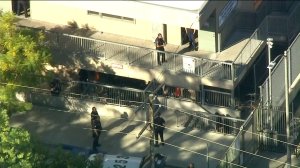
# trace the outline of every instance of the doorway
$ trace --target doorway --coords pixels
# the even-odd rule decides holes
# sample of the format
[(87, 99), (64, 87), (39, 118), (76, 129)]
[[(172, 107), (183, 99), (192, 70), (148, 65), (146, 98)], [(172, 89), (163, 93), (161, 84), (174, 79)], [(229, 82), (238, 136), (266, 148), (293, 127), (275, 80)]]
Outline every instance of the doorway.
[(29, 17), (30, 15), (30, 0), (13, 0), (11, 1), (12, 3), (12, 11), (15, 15)]
[(194, 38), (196, 42), (196, 46), (198, 46), (197, 42), (198, 40), (197, 41), (198, 35), (198, 30), (196, 30), (184, 27), (181, 27), (181, 45), (184, 45), (188, 43), (189, 41), (189, 40), (187, 32), (188, 30), (193, 31), (194, 31)]

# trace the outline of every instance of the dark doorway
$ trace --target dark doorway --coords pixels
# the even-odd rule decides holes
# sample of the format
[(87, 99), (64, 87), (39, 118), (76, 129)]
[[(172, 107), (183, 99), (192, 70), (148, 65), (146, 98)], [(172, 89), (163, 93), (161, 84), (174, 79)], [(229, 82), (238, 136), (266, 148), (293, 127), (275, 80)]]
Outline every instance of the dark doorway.
[(145, 81), (143, 80), (136, 79), (119, 76), (100, 72), (90, 71), (88, 70), (80, 69), (78, 76), (80, 81), (86, 82), (90, 82), (108, 85), (111, 85), (121, 87), (126, 87), (131, 88), (144, 90), (145, 89), (147, 85)]
[(25, 17), (29, 17), (30, 15), (30, 0), (12, 0), (12, 12), (15, 14), (19, 16), (22, 15), (20, 16), (24, 15)]
[(167, 24), (163, 24), (163, 36), (166, 43), (167, 43), (168, 39), (167, 41), (168, 38), (167, 33)]
[[(189, 39), (187, 33), (187, 29), (191, 29), (189, 28), (181, 27), (181, 45), (187, 44), (189, 41)], [(198, 30), (193, 30), (195, 31), (194, 35), (194, 39), (197, 41), (196, 39), (198, 38)], [(197, 47), (197, 44), (196, 45)]]

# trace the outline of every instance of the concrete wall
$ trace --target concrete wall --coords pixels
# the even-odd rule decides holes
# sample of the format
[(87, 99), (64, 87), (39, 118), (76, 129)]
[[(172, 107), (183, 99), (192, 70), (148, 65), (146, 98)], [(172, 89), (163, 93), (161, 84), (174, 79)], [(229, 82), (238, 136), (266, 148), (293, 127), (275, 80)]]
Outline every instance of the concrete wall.
[(169, 25), (171, 24), (167, 25), (167, 43), (178, 45), (182, 44), (181, 43), (181, 27), (180, 27), (173, 25)]
[(12, 2), (7, 0), (3, 0), (5, 1), (0, 1), (0, 10), (7, 11), (12, 11)]
[[(217, 26), (219, 25), (218, 20), (219, 15), (222, 10), (227, 3), (227, 1), (209, 1), (208, 3), (201, 14), (200, 19), (200, 29), (198, 38), (199, 44), (199, 49), (202, 50), (207, 51), (214, 52), (218, 51), (218, 43), (222, 44), (223, 38), (219, 39), (215, 33), (216, 32), (221, 32), (221, 34), (225, 34), (231, 31), (232, 30), (225, 29), (223, 28), (226, 23), (223, 23), (222, 27), (220, 28)], [(214, 27), (209, 30), (205, 29), (205, 25), (209, 18), (215, 11), (215, 15), (216, 19), (214, 24), (213, 22), (213, 26)], [(228, 17), (225, 22), (231, 19), (232, 18)], [(221, 37), (226, 37), (222, 35), (221, 35)]]
[[(49, 2), (39, 1), (31, 1), (31, 18), (37, 20), (45, 21), (58, 24), (64, 25), (68, 25), (68, 22), (73, 21), (77, 23), (79, 27), (86, 24), (90, 27), (103, 32), (118, 34), (126, 36), (148, 40), (152, 40), (152, 25), (150, 22), (139, 20), (135, 20), (135, 22), (120, 20), (112, 18), (101, 18), (100, 15), (88, 15), (86, 10), (73, 7), (63, 6), (64, 5)], [(44, 7), (47, 6), (47, 8)]]
[[(117, 34), (130, 37), (154, 41), (154, 34), (156, 38), (158, 32), (156, 29), (152, 29), (157, 25), (162, 25), (162, 23), (154, 23), (150, 21), (133, 18), (135, 21), (120, 20), (120, 19), (104, 17), (99, 15), (88, 15), (87, 10), (82, 8), (77, 8), (73, 6), (67, 6), (64, 4), (48, 1), (31, 1), (31, 18), (35, 20), (45, 21), (61, 25), (68, 25), (68, 21), (69, 22), (75, 21), (78, 25), (80, 27), (87, 24), (91, 28), (93, 28), (99, 31), (110, 33)], [(181, 41), (180, 27), (173, 25), (167, 25), (167, 33), (168, 43), (178, 45), (180, 45)], [(44, 7), (47, 6), (47, 8)]]

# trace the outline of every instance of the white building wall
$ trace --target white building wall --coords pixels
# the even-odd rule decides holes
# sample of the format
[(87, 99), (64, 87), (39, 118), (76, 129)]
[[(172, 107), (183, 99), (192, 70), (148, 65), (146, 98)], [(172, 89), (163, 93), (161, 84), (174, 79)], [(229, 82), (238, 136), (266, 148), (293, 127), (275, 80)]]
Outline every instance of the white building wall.
[(31, 1), (31, 10), (32, 8), (31, 17), (32, 19), (44, 21), (64, 25), (68, 25), (68, 22), (74, 21), (81, 27), (86, 24), (91, 28), (95, 28), (96, 30), (111, 33), (143, 39), (148, 40), (153, 40), (151, 35), (152, 31), (152, 26), (151, 22), (136, 19), (135, 22), (124, 21), (112, 18), (103, 18), (99, 16), (93, 15), (88, 15), (86, 9), (81, 8), (61, 3), (46, 1)]
[[(153, 41), (158, 32), (163, 33), (161, 29), (153, 28), (156, 27), (162, 27), (163, 24), (167, 24), (167, 33), (168, 43), (171, 44), (180, 45), (181, 41), (180, 27), (192, 27), (196, 29), (199, 29), (198, 11), (157, 5), (135, 1), (31, 1), (31, 18), (37, 20), (45, 21), (62, 25), (67, 25), (68, 22), (75, 21), (80, 26), (87, 24), (90, 27), (100, 31), (147, 40)], [(124, 21), (116, 19), (100, 17), (100, 15), (88, 15), (87, 10), (103, 13), (136, 19), (134, 22)]]
[(12, 2), (7, 0), (3, 0), (5, 1), (1, 0), (0, 3), (0, 10), (7, 11), (12, 11)]

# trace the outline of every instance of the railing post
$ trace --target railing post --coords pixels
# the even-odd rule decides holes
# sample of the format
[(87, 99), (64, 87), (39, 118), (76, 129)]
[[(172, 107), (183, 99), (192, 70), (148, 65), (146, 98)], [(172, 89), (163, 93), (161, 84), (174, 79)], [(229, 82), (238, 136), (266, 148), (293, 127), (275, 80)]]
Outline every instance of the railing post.
[(233, 87), (235, 83), (234, 84), (235, 78), (235, 73), (236, 75), (235, 70), (234, 63), (231, 63), (231, 78), (233, 83)]
[(231, 63), (231, 71), (232, 81), (233, 87), (231, 93), (231, 107), (234, 108), (235, 106), (234, 94), (235, 82), (235, 72), (234, 63)]
[(201, 97), (201, 104), (204, 105), (204, 104), (205, 100), (204, 102), (205, 98), (205, 92), (204, 87), (205, 86), (201, 85), (201, 94), (202, 92)]
[(203, 65), (202, 67), (203, 63), (203, 59), (201, 59), (200, 64), (201, 65), (200, 68), (200, 81), (201, 81), (203, 74)]
[(176, 73), (176, 54), (173, 54), (174, 62), (174, 70)]

